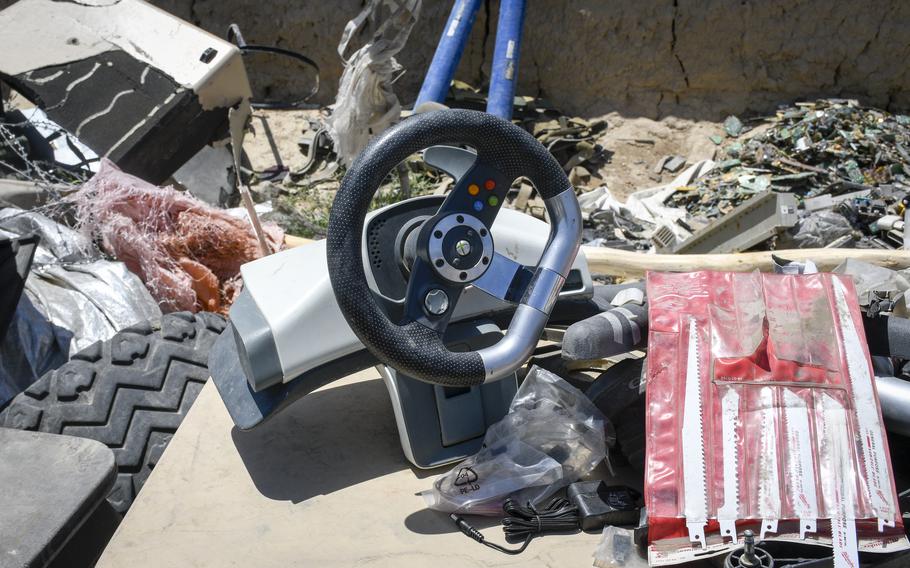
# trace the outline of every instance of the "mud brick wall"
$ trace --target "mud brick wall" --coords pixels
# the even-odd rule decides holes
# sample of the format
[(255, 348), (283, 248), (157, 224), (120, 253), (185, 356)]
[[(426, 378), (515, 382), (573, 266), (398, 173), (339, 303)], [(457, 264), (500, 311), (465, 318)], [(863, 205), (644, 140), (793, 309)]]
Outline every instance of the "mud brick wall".
[[(859, 97), (864, 103), (905, 111), (910, 105), (910, 2), (901, 0), (587, 0), (529, 0), (519, 78), (519, 94), (545, 96), (567, 112), (590, 115), (613, 111), (656, 118), (669, 115), (716, 119), (731, 113), (765, 113), (781, 103), (817, 96)], [(324, 87), (317, 102), (330, 103), (343, 68), (335, 49), (345, 23), (362, 8), (363, 0), (152, 0), (156, 4), (223, 38), (229, 23), (238, 22), (248, 42), (278, 45), (300, 51), (320, 63)], [(424, 0), (421, 17), (399, 59), (408, 71), (397, 83), (396, 90), (405, 103), (413, 102), (452, 3), (447, 0)], [(456, 78), (483, 86), (490, 73), (498, 1), (487, 0), (481, 9)], [(308, 77), (288, 62), (262, 57), (250, 62), (252, 80), (275, 96), (308, 90)]]

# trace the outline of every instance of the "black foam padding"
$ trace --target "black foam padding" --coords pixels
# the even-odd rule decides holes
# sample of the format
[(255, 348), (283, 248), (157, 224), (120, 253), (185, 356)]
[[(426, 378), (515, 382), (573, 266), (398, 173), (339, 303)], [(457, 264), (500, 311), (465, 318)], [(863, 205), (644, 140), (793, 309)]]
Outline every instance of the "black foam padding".
[(864, 315), (863, 320), (867, 342), (871, 355), (877, 355), (910, 359), (910, 319), (894, 316), (878, 316), (872, 317)]
[[(622, 306), (612, 307), (602, 313), (572, 324), (566, 331), (563, 339), (562, 354), (564, 359), (574, 361), (593, 360), (622, 354), (638, 348), (646, 343), (648, 330), (648, 305), (627, 304)], [(608, 312), (612, 317), (607, 317)]]
[(405, 374), (424, 381), (447, 386), (470, 386), (480, 384), (485, 380), (485, 369), (480, 355), (476, 352), (454, 353), (446, 349), (438, 333), (416, 322), (398, 325), (390, 321), (380, 309), (369, 289), (363, 268), (362, 237), (365, 216), (376, 191), (392, 168), (412, 154), (431, 146), (465, 144), (477, 150), (478, 162), (484, 162), (512, 180), (525, 175), (535, 186), (543, 199), (550, 198), (571, 187), (561, 167), (545, 148), (527, 132), (507, 121), (486, 113), (466, 110), (442, 110), (413, 116), (376, 137), (358, 157), (348, 171), (336, 196), (330, 216), (327, 237), (327, 252), (329, 273), (336, 299), (350, 326), (361, 341), (381, 361)]

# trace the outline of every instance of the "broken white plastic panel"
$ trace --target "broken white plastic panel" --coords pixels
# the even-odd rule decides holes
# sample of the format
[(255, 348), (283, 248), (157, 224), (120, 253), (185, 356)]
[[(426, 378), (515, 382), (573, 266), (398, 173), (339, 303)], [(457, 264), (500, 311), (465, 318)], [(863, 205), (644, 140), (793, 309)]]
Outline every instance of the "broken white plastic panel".
[(800, 522), (800, 538), (804, 540), (807, 533), (815, 533), (817, 529), (818, 501), (815, 481), (813, 451), (810, 435), (809, 413), (805, 400), (790, 390), (785, 390), (783, 395), (785, 406), (784, 417), (786, 428), (786, 448), (788, 463), (787, 472), (791, 501)]
[(703, 433), (700, 348), (696, 318), (690, 318), (688, 324), (689, 328), (683, 425), (682, 430), (683, 447), (687, 449), (683, 453), (684, 497), (685, 505), (684, 513), (690, 541), (705, 546), (705, 538), (704, 527), (707, 521), (707, 503), (706, 476)]
[(629, 303), (632, 303), (638, 305), (643, 305), (645, 301), (644, 290), (636, 287), (631, 287), (621, 290), (616, 294), (611, 302), (611, 306), (619, 307)]
[(861, 447), (861, 455), (862, 465), (868, 485), (870, 502), (877, 518), (879, 531), (883, 530), (885, 526), (894, 527), (896, 510), (891, 498), (892, 492), (892, 485), (882, 432), (883, 428), (879, 418), (870, 368), (846, 300), (846, 288), (839, 278), (832, 278), (836, 307), (842, 330), (843, 346), (847, 364), (847, 369), (852, 387), (857, 418), (857, 440)]
[(777, 431), (775, 421), (776, 408), (774, 404), (773, 389), (769, 387), (763, 387), (760, 394), (761, 404), (761, 452), (759, 456), (759, 513), (762, 519), (759, 541), (764, 540), (766, 533), (777, 533), (781, 502), (778, 460)]
[(737, 540), (736, 521), (739, 517), (739, 459), (737, 447), (737, 423), (739, 419), (739, 412), (740, 396), (735, 388), (729, 387), (721, 400), (722, 426), (723, 478), (724, 499), (723, 506), (718, 509), (717, 516), (721, 536)]

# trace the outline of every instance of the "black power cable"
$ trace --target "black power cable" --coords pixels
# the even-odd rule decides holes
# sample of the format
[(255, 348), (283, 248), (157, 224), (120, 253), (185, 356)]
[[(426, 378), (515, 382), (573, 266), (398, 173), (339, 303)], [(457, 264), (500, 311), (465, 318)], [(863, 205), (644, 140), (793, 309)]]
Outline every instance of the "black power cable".
[(538, 534), (561, 532), (561, 533), (577, 531), (580, 527), (578, 507), (565, 498), (554, 498), (539, 510), (530, 503), (525, 506), (521, 506), (511, 498), (505, 501), (502, 508), (508, 516), (501, 521), (507, 539), (525, 539), (519, 548), (506, 548), (498, 544), (487, 541), (481, 533), (457, 514), (452, 514), (451, 518), (462, 533), (476, 541), (495, 550), (512, 555), (519, 554), (525, 550), (533, 538)]
[(298, 101), (277, 101), (255, 100), (251, 101), (252, 108), (261, 109), (283, 110), (300, 108), (304, 107), (307, 101), (318, 93), (320, 85), (320, 70), (318, 65), (311, 59), (297, 52), (274, 46), (270, 46), (247, 44), (243, 37), (237, 24), (231, 23), (228, 29), (227, 38), (238, 46), (243, 56), (254, 52), (266, 53), (293, 58), (303, 64), (312, 67), (315, 71), (315, 81), (310, 93)]

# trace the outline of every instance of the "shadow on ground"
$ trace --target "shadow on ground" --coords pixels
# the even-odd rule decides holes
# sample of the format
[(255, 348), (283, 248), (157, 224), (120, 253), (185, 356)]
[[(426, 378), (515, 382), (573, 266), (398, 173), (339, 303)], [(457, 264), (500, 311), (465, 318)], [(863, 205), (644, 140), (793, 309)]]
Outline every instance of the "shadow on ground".
[(382, 381), (377, 379), (339, 386), (312, 393), (258, 428), (244, 432), (235, 427), (231, 433), (232, 439), (257, 489), (268, 498), (298, 503), (319, 495), (329, 494), (378, 477), (410, 468), (416, 477), (429, 479), (441, 470), (424, 471), (413, 468), (403, 455), (388, 393)]

